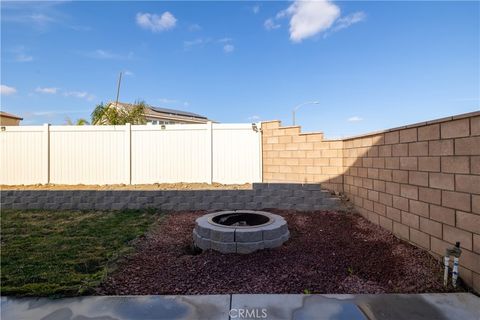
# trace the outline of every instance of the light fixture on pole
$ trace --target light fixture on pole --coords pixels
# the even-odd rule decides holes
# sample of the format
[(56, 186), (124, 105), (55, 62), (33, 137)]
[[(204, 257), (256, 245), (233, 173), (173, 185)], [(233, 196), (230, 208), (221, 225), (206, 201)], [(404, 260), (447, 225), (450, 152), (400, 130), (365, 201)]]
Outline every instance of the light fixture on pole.
[(296, 111), (301, 107), (305, 105), (312, 104), (319, 104), (319, 102), (317, 101), (310, 101), (312, 102), (307, 102), (297, 105), (292, 111), (292, 124), (294, 127), (296, 123), (295, 122)]

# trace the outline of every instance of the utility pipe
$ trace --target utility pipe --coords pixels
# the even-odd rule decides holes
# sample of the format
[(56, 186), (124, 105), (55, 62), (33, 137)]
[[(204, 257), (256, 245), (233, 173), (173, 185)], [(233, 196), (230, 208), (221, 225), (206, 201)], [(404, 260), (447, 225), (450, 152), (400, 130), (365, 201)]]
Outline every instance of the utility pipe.
[(450, 256), (454, 257), (453, 261), (452, 280), (452, 285), (455, 289), (456, 288), (458, 277), (458, 272), (459, 258), (462, 252), (460, 248), (460, 242), (456, 242), (455, 246), (451, 248), (447, 248), (444, 260), (444, 267), (445, 265), (444, 274), (444, 286), (447, 286), (448, 282), (448, 272)]
[[(444, 258), (444, 286), (445, 288), (448, 284), (448, 279), (449, 263), (449, 259), (450, 259), (449, 255), (446, 254)], [(447, 250), (448, 252), (448, 249)]]

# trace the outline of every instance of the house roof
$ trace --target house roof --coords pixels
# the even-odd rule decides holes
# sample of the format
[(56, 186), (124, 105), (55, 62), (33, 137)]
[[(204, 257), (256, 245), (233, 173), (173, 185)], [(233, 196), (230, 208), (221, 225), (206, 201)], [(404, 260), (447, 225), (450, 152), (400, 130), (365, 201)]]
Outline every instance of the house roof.
[(20, 117), (3, 111), (0, 111), (0, 116), (14, 119), (22, 120), (24, 119)]
[(149, 106), (149, 107), (155, 111), (168, 114), (185, 116), (192, 117), (196, 118), (207, 119), (207, 117), (195, 113), (178, 110), (172, 109), (155, 107)]
[[(155, 116), (159, 113), (170, 115), (186, 117), (207, 120), (208, 118), (202, 115), (190, 112), (172, 109), (166, 108), (156, 107), (148, 105), (146, 105), (146, 116)], [(118, 105), (124, 107), (131, 107), (134, 105), (133, 104), (118, 102)], [(116, 104), (113, 101), (112, 104)]]

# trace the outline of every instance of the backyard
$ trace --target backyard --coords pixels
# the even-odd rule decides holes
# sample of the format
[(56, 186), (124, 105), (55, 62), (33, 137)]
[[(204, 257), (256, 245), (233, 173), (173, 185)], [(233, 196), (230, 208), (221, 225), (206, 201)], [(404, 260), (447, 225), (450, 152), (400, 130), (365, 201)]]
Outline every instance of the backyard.
[(480, 1), (341, 1), (337, 0), (243, 1), (0, 1), (1, 50), (0, 113), (0, 319), (234, 320), (239, 319), (301, 320), (363, 320), (480, 319)]
[[(339, 211), (323, 211), (309, 212), (269, 210), (287, 219), (291, 237), (282, 247), (258, 251), (249, 255), (225, 254), (209, 250), (202, 252), (192, 249), (192, 231), (196, 220), (204, 211), (161, 214), (153, 210), (109, 212), (51, 211), (15, 211), (3, 210), (1, 219), (2, 237), (1, 249), (2, 295), (65, 296), (91, 294), (112, 295), (249, 293), (413, 293), (454, 291), (443, 287), (441, 264), (425, 251), (396, 238), (390, 233), (356, 214)], [(461, 287), (455, 291), (464, 291)]]

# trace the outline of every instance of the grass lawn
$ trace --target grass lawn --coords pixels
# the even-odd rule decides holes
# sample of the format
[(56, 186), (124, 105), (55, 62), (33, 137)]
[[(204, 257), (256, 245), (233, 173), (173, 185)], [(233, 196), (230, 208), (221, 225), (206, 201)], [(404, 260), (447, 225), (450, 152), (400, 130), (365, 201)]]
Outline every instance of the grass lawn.
[(163, 216), (145, 211), (100, 212), (60, 211), (15, 211), (3, 210), (1, 214), (1, 295), (51, 296), (78, 295), (90, 293), (106, 276), (115, 261), (132, 250), (132, 241), (146, 232), (155, 221)]

